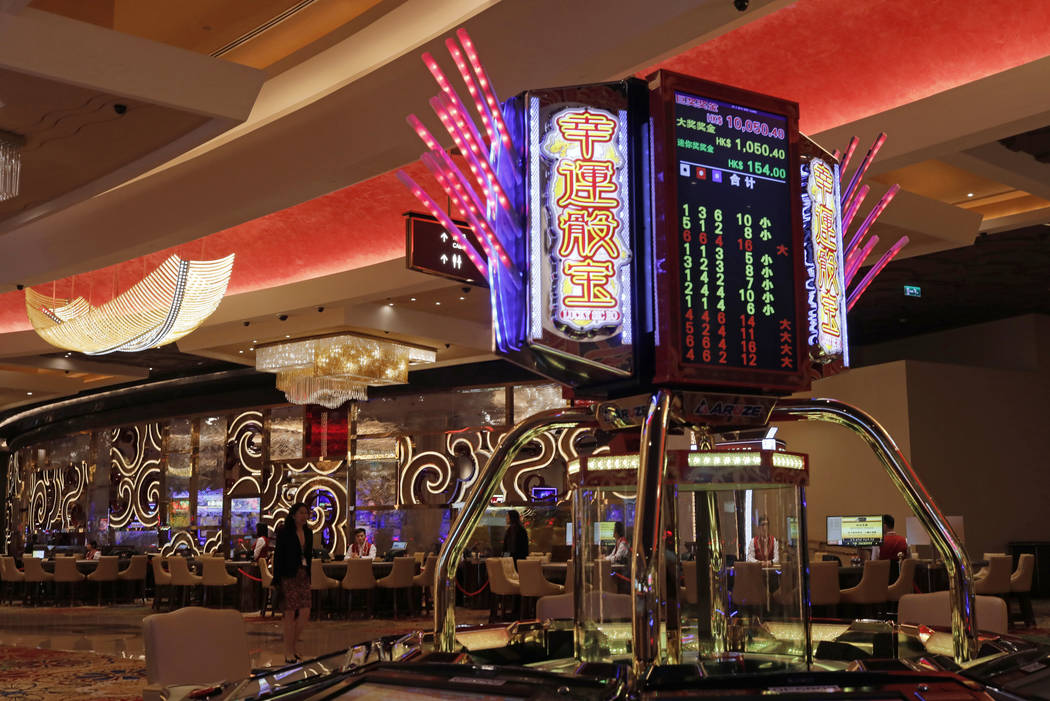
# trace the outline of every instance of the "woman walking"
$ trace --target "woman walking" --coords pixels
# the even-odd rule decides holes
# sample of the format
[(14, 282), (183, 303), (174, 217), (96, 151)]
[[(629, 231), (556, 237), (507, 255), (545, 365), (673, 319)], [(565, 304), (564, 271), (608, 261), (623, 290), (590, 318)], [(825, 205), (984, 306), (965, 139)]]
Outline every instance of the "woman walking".
[(299, 502), (292, 506), (281, 527), (277, 532), (274, 559), (274, 584), (278, 586), (282, 603), (284, 632), (285, 662), (292, 663), (303, 660), (297, 649), (299, 639), (310, 615), (311, 599), (310, 579), (312, 552), (312, 533), (306, 525), (309, 513), (306, 504)]

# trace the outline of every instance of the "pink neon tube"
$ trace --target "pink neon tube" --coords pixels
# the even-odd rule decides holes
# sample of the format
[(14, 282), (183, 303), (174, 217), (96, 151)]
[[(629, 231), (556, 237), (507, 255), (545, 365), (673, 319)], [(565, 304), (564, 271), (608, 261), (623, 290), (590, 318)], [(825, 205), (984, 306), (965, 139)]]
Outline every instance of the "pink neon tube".
[(497, 143), (498, 137), (486, 103), (482, 97), (462, 52), (453, 38), (447, 38), (445, 44), (454, 62), (463, 82), (466, 86), (484, 126), (488, 139), (489, 145)]
[(870, 189), (868, 185), (864, 184), (858, 190), (857, 194), (853, 199), (845, 213), (842, 219), (842, 227), (843, 239), (845, 242), (845, 234), (848, 230), (851, 223), (856, 213), (866, 197)]
[(513, 147), (509, 132), (503, 119), (497, 97), (477, 54), (472, 41), (466, 30), (461, 28), (457, 30), (456, 34), (478, 79), (481, 90), (489, 107), (495, 125), (504, 145), (508, 152), (513, 152)]
[(856, 302), (875, 278), (909, 241), (908, 236), (904, 236), (892, 246), (862, 279), (857, 288), (849, 294), (847, 301), (847, 310), (852, 309)]
[(861, 267), (879, 240), (878, 235), (873, 235), (864, 245), (861, 249), (855, 251), (846, 257), (845, 261), (844, 278), (844, 283), (848, 285)]
[(456, 92), (434, 59), (428, 52), (423, 55), (423, 60), (434, 77), (446, 99), (450, 111), (461, 127), (468, 126), (470, 129), (463, 129), (464, 133), (472, 135), (473, 139), (467, 143), (475, 152), (479, 159), (487, 159), (487, 154), (483, 145), (483, 141), (474, 122), (467, 113), (466, 109)]
[(867, 216), (846, 248), (847, 256), (856, 247), (866, 234), (868, 230), (877, 219), (900, 190), (899, 184), (894, 184), (882, 197), (876, 205)]
[(402, 170), (398, 170), (396, 174), (398, 178), (426, 208), (431, 215), (436, 218), (462, 247), (470, 260), (488, 281), (488, 275), (487, 266), (471, 243), (465, 238), (460, 230), (451, 219), (423, 189), (406, 173)]
[(856, 187), (860, 183), (871, 164), (887, 138), (886, 132), (882, 132), (876, 139), (872, 146), (867, 153), (864, 159), (853, 176), (849, 184), (843, 197), (844, 201), (848, 204), (851, 199)]
[(845, 153), (840, 162), (840, 180), (845, 176), (846, 170), (853, 154), (859, 142), (858, 136), (852, 136), (848, 144)]

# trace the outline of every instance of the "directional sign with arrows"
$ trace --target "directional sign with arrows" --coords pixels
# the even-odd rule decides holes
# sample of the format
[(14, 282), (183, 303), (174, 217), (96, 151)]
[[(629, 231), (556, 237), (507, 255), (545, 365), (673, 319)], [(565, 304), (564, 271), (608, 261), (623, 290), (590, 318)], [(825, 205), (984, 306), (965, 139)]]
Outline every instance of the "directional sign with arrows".
[[(410, 212), (405, 214), (406, 222), (406, 264), (409, 269), (445, 277), (461, 282), (482, 287), (487, 287), (483, 276), (452, 237), (437, 220), (427, 215)], [(465, 223), (455, 222), (479, 252), (483, 250), (471, 230)]]

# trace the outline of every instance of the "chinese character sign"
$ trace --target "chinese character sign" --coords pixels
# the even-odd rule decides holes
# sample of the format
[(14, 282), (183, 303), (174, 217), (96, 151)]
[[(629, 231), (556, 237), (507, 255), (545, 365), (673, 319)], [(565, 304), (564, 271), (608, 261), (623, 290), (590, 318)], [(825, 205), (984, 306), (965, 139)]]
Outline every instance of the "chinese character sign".
[(809, 224), (812, 247), (812, 274), (814, 278), (817, 343), (821, 352), (827, 356), (844, 355), (845, 331), (845, 296), (842, 260), (842, 240), (839, 219), (838, 177), (834, 169), (821, 159), (815, 158), (810, 160), (806, 193), (809, 197), (810, 213)]
[(573, 340), (598, 340), (618, 334), (623, 327), (630, 298), (628, 267), (631, 255), (627, 219), (628, 196), (624, 130), (619, 119), (608, 111), (589, 107), (569, 107), (556, 112), (549, 118), (540, 153), (548, 161), (546, 201), (547, 231), (545, 246), (551, 265), (551, 320), (558, 334)]

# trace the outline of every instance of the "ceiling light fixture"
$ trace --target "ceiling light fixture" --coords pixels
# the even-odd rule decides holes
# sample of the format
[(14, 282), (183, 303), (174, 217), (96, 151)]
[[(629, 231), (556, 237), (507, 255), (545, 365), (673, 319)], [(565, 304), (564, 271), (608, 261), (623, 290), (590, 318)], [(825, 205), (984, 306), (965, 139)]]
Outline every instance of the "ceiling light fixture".
[(971, 198), (974, 197), (974, 193), (970, 192), (971, 193), (967, 193), (967, 197)]
[(194, 331), (215, 311), (225, 294), (235, 258), (232, 254), (223, 258), (209, 261), (184, 261), (177, 255), (171, 256), (139, 282), (107, 302), (95, 307), (82, 297), (67, 299), (46, 296), (30, 288), (25, 289), (26, 309), (30, 322), (39, 336), (52, 345), (66, 350), (82, 352), (88, 355), (101, 355), (118, 351), (135, 352), (172, 343)]
[(409, 364), (417, 362), (433, 363), (436, 359), (435, 351), (372, 338), (344, 334), (335, 336), (314, 338), (260, 347), (256, 355), (256, 369), (277, 374), (276, 387), (283, 391), (290, 402), (297, 404), (319, 404), (333, 410), (349, 400), (367, 400), (367, 385), (406, 384)]
[(25, 142), (23, 137), (15, 133), (0, 130), (0, 202), (17, 197), (19, 193), (21, 162), (21, 150)]

